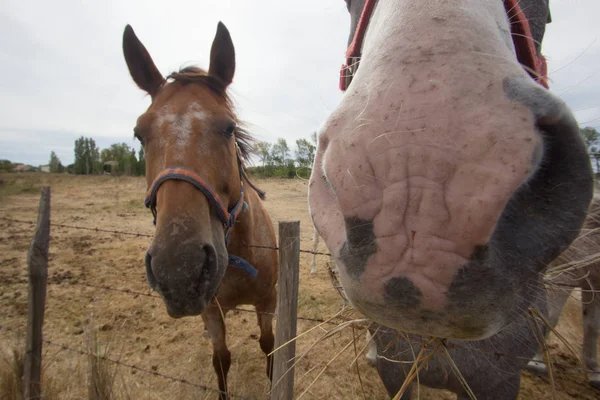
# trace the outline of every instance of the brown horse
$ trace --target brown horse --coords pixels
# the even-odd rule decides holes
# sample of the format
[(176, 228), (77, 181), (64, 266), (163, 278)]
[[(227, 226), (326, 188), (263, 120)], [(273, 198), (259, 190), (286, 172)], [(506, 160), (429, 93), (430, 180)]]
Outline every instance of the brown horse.
[[(124, 56), (132, 77), (137, 86), (151, 95), (151, 103), (147, 111), (139, 117), (134, 131), (144, 148), (146, 156), (146, 178), (149, 189), (145, 200), (155, 216), (156, 233), (145, 258), (147, 278), (152, 288), (162, 295), (168, 314), (174, 318), (201, 314), (213, 344), (213, 365), (217, 373), (221, 398), (227, 398), (227, 376), (232, 356), (226, 346), (224, 317), (228, 310), (241, 304), (254, 304), (261, 333), (259, 342), (262, 350), (267, 356), (267, 375), (271, 377), (271, 359), (268, 355), (273, 348), (272, 314), (275, 310), (278, 261), (275, 250), (247, 247), (250, 242), (275, 248), (276, 240), (271, 221), (259, 198), (265, 195), (251, 184), (245, 172), (243, 162), (250, 154), (251, 138), (241, 127), (226, 91), (233, 78), (235, 67), (235, 51), (229, 32), (223, 24), (219, 23), (211, 51), (209, 72), (193, 67), (188, 67), (165, 78), (161, 75), (148, 52), (129, 25), (125, 29), (123, 39)], [(245, 190), (245, 182), (255, 190)]]

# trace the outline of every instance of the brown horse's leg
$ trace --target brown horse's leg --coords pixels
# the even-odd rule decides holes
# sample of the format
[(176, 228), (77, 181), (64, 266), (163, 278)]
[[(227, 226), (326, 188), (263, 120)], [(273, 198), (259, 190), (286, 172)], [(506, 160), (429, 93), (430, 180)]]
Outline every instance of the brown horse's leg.
[(227, 400), (228, 396), (225, 394), (227, 391), (227, 376), (231, 363), (231, 354), (226, 345), (226, 327), (220, 310), (216, 307), (209, 307), (202, 315), (207, 332), (208, 330), (213, 347), (213, 366), (217, 375), (220, 392), (220, 400)]
[(259, 341), (261, 349), (267, 357), (267, 363), (266, 372), (269, 379), (272, 379), (272, 356), (270, 354), (274, 347), (274, 337), (272, 324), (273, 316), (276, 306), (276, 291), (273, 289), (273, 293), (267, 301), (257, 304), (256, 308), (258, 323), (261, 333)]

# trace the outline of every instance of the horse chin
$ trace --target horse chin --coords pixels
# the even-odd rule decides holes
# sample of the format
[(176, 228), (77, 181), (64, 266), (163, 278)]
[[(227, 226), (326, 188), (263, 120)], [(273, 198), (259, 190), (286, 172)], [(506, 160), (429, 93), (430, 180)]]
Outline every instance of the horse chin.
[(169, 316), (173, 318), (177, 319), (189, 316), (196, 316), (202, 314), (202, 313), (206, 307), (206, 302), (199, 299), (199, 301), (191, 303), (186, 304), (182, 306), (165, 300), (166, 309)]
[(210, 252), (212, 260), (210, 263), (213, 267), (204, 266), (194, 279), (183, 280), (179, 280), (172, 282), (164, 279), (164, 273), (157, 277), (152, 266), (154, 259), (150, 251), (146, 255), (145, 259), (147, 280), (151, 288), (158, 293), (159, 293), (166, 307), (167, 312), (171, 318), (180, 318), (188, 316), (196, 316), (202, 314), (207, 307), (213, 304), (226, 270), (227, 260), (226, 253), (213, 248)]
[(218, 287), (217, 285), (217, 289), (208, 290), (202, 295), (195, 299), (189, 299), (183, 303), (169, 300), (162, 296), (168, 315), (173, 318), (178, 319), (183, 317), (196, 316), (200, 315), (204, 312), (206, 308), (214, 304)]
[[(198, 297), (193, 299), (187, 299), (184, 302), (171, 300), (161, 296), (166, 307), (167, 312), (169, 316), (176, 319), (191, 316), (197, 316), (203, 313), (207, 307), (213, 304), (218, 288), (218, 284), (215, 289), (208, 289)], [(208, 281), (203, 284), (208, 285)]]

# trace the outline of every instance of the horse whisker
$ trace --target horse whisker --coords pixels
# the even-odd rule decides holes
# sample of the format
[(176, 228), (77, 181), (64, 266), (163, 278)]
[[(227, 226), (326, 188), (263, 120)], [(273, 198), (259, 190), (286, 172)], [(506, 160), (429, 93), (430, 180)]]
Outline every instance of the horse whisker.
[(565, 65), (555, 70), (550, 72), (550, 74), (553, 74), (563, 69), (572, 64), (584, 55), (595, 43), (597, 39), (595, 38), (582, 52), (582, 53)]
[(541, 44), (540, 42), (535, 40), (532, 36), (525, 35), (517, 33), (511, 33), (511, 36), (522, 37), (527, 39), (531, 39), (534, 43), (540, 46), (541, 46)]
[(563, 94), (568, 92), (586, 81), (590, 79), (598, 73), (598, 71), (596, 71), (584, 79), (578, 82), (564, 90), (560, 92), (559, 91), (559, 95), (563, 95)]

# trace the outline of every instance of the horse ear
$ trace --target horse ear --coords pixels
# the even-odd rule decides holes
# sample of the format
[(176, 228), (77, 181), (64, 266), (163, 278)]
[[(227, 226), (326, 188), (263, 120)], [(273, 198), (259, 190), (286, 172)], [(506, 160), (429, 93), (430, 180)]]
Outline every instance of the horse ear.
[(164, 78), (155, 65), (150, 55), (147, 50), (138, 38), (130, 25), (126, 25), (123, 35), (123, 47), (124, 57), (131, 75), (138, 87), (154, 97), (164, 81)]
[(228, 30), (222, 22), (219, 21), (216, 34), (211, 48), (209, 74), (219, 79), (227, 86), (232, 82), (235, 71), (235, 52), (232, 40)]

